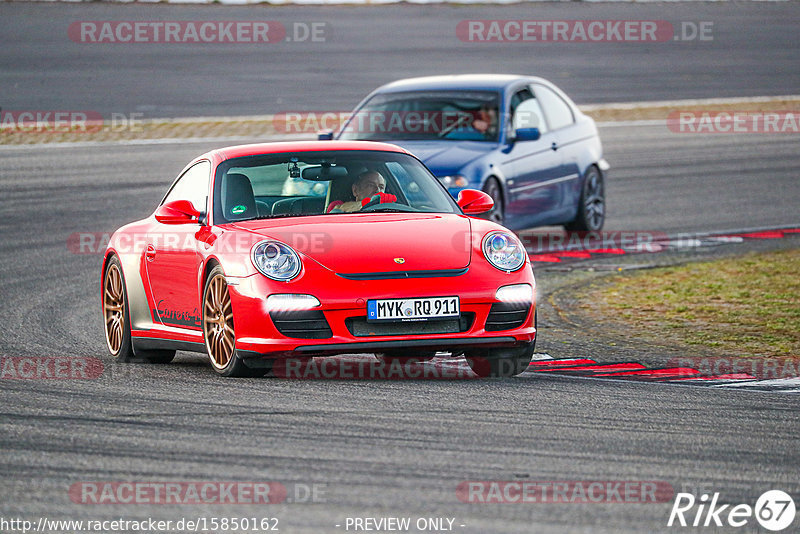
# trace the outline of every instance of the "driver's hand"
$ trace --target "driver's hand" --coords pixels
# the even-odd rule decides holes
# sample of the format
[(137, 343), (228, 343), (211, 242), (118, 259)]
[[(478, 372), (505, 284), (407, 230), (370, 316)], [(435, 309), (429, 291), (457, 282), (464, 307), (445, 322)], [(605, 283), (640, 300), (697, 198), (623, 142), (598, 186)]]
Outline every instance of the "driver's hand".
[(362, 207), (364, 207), (369, 204), (373, 204), (392, 203), (397, 201), (397, 197), (395, 195), (381, 192), (367, 198), (365, 198), (361, 201)]

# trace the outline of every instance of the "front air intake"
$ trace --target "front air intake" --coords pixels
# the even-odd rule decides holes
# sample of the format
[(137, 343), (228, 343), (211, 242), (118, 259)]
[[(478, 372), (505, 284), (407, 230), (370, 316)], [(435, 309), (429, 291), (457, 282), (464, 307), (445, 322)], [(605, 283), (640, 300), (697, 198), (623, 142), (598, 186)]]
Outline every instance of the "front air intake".
[(270, 317), (278, 331), (286, 337), (304, 339), (323, 339), (332, 337), (332, 331), (322, 311), (318, 310), (296, 310), (292, 311), (270, 312)]
[(513, 329), (523, 325), (530, 311), (530, 303), (496, 303), (492, 305), (486, 321), (485, 331), (497, 331)]

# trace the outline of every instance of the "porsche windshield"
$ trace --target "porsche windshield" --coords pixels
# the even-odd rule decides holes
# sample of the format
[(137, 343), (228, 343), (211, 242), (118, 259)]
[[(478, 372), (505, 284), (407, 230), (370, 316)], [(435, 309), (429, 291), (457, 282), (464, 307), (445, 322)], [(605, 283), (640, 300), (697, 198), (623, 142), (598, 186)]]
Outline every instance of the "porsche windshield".
[(398, 93), (383, 93), (374, 96), (349, 119), (339, 139), (348, 140), (424, 140), (483, 141), (498, 142), (499, 116), (498, 109), (499, 93), (488, 91), (417, 91)]
[(419, 212), (460, 213), (453, 199), (421, 163), (413, 157), (402, 153), (358, 150), (354, 151), (335, 151), (303, 152), (259, 155), (230, 159), (219, 165), (216, 172), (214, 199), (214, 221), (229, 222), (260, 218), (315, 215), (360, 212)]

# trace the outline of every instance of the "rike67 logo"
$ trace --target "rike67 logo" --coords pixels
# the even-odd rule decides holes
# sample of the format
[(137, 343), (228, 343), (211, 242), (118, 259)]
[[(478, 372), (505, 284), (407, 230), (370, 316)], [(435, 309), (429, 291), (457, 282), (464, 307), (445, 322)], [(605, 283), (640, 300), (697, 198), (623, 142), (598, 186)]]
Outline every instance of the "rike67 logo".
[(747, 504), (719, 504), (720, 493), (716, 492), (710, 498), (706, 492), (697, 499), (692, 493), (678, 493), (669, 516), (667, 526), (694, 527), (731, 527), (738, 528), (747, 525), (754, 518), (762, 528), (775, 532), (784, 530), (794, 522), (796, 511), (795, 503), (790, 495), (780, 490), (770, 490), (762, 494), (757, 500), (754, 507)]

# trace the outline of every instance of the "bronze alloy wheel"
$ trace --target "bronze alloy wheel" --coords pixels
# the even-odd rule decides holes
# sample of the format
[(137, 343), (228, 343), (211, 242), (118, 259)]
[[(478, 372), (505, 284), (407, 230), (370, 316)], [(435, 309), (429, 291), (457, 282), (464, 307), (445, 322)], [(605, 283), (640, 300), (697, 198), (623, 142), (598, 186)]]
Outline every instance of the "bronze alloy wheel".
[(175, 350), (159, 348), (145, 349), (133, 349), (130, 325), (130, 319), (125, 282), (120, 261), (116, 256), (109, 256), (101, 286), (104, 323), (104, 327), (108, 349), (115, 360), (119, 362), (169, 363), (175, 357)]
[(125, 319), (124, 294), (122, 278), (120, 270), (117, 265), (112, 263), (108, 268), (105, 279), (103, 300), (104, 308), (106, 340), (110, 351), (113, 355), (118, 355), (122, 347), (123, 342)]
[(215, 368), (221, 370), (227, 367), (234, 356), (235, 338), (233, 315), (230, 296), (224, 275), (218, 273), (213, 275), (209, 281), (205, 292), (204, 303), (203, 325), (206, 345), (211, 362)]

